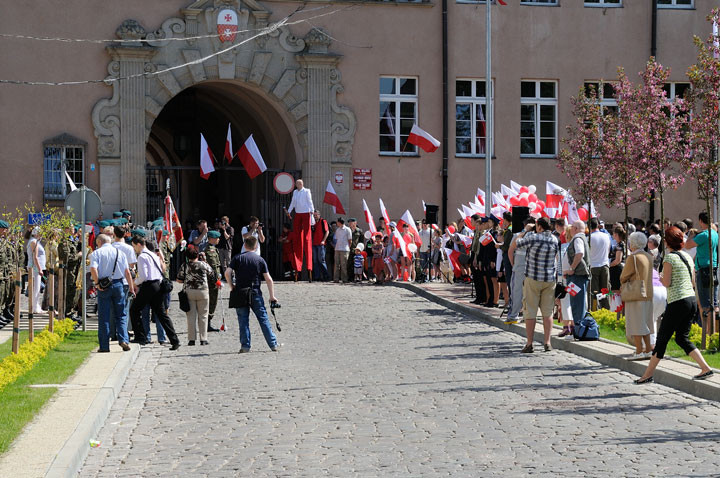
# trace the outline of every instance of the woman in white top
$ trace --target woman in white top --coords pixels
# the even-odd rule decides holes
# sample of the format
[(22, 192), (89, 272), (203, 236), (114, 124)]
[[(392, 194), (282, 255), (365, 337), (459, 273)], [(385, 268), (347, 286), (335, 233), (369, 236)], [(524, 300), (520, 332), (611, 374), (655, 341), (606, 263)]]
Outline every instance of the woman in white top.
[(28, 263), (28, 272), (32, 274), (33, 282), (33, 287), (29, 299), (33, 307), (32, 309), (33, 313), (45, 313), (41, 306), (42, 300), (42, 296), (40, 295), (41, 281), (42, 274), (46, 267), (46, 261), (45, 250), (39, 240), (40, 229), (36, 227), (32, 231), (27, 247)]

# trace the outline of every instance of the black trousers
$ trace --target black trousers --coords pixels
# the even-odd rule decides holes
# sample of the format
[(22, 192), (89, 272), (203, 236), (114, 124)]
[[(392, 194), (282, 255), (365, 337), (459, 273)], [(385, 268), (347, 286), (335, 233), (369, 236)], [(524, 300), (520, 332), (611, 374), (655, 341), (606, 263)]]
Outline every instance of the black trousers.
[(664, 357), (667, 345), (674, 332), (676, 343), (684, 350), (687, 355), (697, 348), (689, 339), (689, 335), (691, 327), (692, 321), (697, 312), (697, 303), (695, 297), (688, 297), (668, 304), (662, 320), (660, 324), (655, 347), (652, 353), (660, 359)]
[(164, 329), (168, 338), (173, 345), (179, 344), (179, 340), (174, 328), (173, 324), (166, 312), (164, 304), (166, 295), (160, 291), (160, 280), (142, 282), (140, 286), (137, 295), (133, 301), (130, 308), (130, 318), (135, 334), (135, 338), (143, 340), (148, 335), (148, 331), (143, 326), (141, 318), (141, 313), (145, 306), (149, 304), (156, 319)]
[(472, 267), (472, 277), (475, 289), (476, 295), (476, 301), (485, 303), (487, 301), (487, 297), (485, 285), (485, 277), (483, 271), (478, 268)]

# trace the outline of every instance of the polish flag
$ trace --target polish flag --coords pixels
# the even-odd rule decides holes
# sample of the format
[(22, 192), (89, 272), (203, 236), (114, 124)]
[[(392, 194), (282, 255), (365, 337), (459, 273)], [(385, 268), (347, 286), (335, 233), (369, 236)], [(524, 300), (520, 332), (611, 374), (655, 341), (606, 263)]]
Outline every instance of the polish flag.
[(200, 168), (201, 172), (200, 174), (202, 178), (207, 180), (212, 172), (215, 171), (214, 165), (215, 159), (204, 137), (201, 132), (200, 159)]
[(422, 242), (414, 220), (409, 210), (406, 210), (398, 223), (398, 229), (402, 228), (403, 224), (408, 224), (409, 228), (409, 232), (413, 234), (415, 244), (419, 247), (421, 246)]
[(568, 192), (563, 188), (549, 181), (546, 181), (546, 211), (549, 217), (554, 218), (558, 217), (560, 215), (562, 208), (562, 204)]
[(480, 241), (483, 246), (486, 246), (493, 242), (494, 242), (494, 238), (492, 236), (489, 232), (485, 232), (481, 237)]
[(483, 206), (485, 205), (485, 193), (482, 189), (478, 188), (476, 194), (477, 201), (479, 201), (480, 205)]
[(475, 213), (472, 209), (464, 205), (462, 205), (463, 211), (464, 220), (466, 224), (471, 230), (472, 230), (476, 229), (472, 221), (471, 216)]
[(501, 184), (501, 193), (503, 197), (507, 200), (510, 198), (518, 196), (518, 195), (513, 189), (509, 188), (503, 184)]
[(444, 248), (445, 253), (447, 257), (453, 268), (454, 274), (457, 277), (461, 277), (462, 273), (459, 261), (460, 252), (456, 251), (453, 249)]
[(574, 298), (579, 292), (580, 294), (581, 290), (576, 284), (571, 282), (566, 288), (566, 292), (570, 294)]
[(259, 175), (267, 169), (267, 167), (255, 142), (252, 133), (239, 151), (238, 156), (250, 178), (253, 179)]
[[(183, 233), (182, 226), (170, 195), (166, 195), (165, 200), (164, 227), (167, 231), (172, 232), (175, 240), (175, 244), (179, 244), (183, 238)], [(174, 246), (170, 249), (174, 250)]]
[(381, 212), (381, 216), (384, 218), (386, 227), (386, 235), (391, 236), (389, 228), (390, 221), (389, 216), (383, 202), (381, 198), (379, 198), (380, 208)]
[(418, 146), (428, 153), (436, 152), (441, 143), (431, 135), (414, 124), (409, 135), (407, 142), (414, 145)]
[(423, 208), (423, 212), (425, 213), (427, 212), (426, 208), (426, 204), (424, 200), (420, 200), (422, 201)]
[(471, 236), (463, 235), (464, 234), (457, 234), (458, 237), (463, 243), (466, 247), (471, 247), (473, 239)]
[(510, 210), (510, 205), (506, 200), (501, 193), (494, 193), (492, 194), (493, 204), (493, 208), (497, 207), (501, 207), (504, 211)]
[(367, 224), (368, 224), (369, 231), (373, 234), (377, 233), (377, 229), (370, 211), (365, 200), (363, 198), (363, 208)]
[(515, 193), (519, 195), (520, 194), (520, 190), (522, 186), (518, 183), (514, 182), (516, 181), (511, 180), (510, 183), (510, 187)]
[(408, 246), (405, 242), (401, 235), (396, 228), (392, 235), (392, 240), (395, 247), (400, 250), (405, 257), (411, 257), (412, 255), (410, 251), (408, 250)]
[(477, 200), (476, 198), (475, 202), (472, 202), (468, 204), (470, 209), (472, 210), (473, 214), (477, 214), (481, 216), (484, 216), (484, 206), (481, 206)]
[(225, 159), (227, 159), (229, 165), (231, 163), (233, 159), (233, 153), (231, 128), (231, 124), (229, 122), (224, 155)]
[(326, 189), (324, 198), (323, 202), (334, 207), (335, 214), (346, 214), (346, 213), (341, 203), (332, 186), (331, 181), (329, 181)]

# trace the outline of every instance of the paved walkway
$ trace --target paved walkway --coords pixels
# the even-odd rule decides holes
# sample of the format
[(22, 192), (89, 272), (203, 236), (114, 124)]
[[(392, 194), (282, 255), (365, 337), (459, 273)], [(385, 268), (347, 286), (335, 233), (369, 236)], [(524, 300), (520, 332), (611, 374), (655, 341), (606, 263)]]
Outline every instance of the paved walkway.
[[(720, 465), (717, 443), (720, 438), (720, 406), (659, 385), (634, 386), (631, 375), (564, 352), (521, 354), (522, 338), (435, 305), (406, 290), (392, 287), (283, 283), (279, 287), (282, 352), (272, 353), (265, 345), (256, 322), (251, 324), (254, 337), (252, 353), (238, 356), (237, 323), (228, 320), (230, 332), (211, 334), (209, 347), (183, 347), (175, 353), (157, 345), (143, 348), (98, 438), (103, 444), (92, 450), (79, 476), (475, 476), (717, 476)], [(184, 320), (174, 320), (180, 330), (185, 330)]]

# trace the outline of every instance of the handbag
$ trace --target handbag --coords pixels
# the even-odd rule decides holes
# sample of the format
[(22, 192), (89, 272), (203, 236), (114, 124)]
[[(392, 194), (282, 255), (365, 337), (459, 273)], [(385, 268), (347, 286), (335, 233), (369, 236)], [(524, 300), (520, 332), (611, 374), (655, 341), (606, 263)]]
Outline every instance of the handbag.
[[(183, 289), (178, 292), (179, 308), (184, 312), (188, 312), (190, 309), (190, 305), (188, 296), (186, 290), (186, 286), (183, 282)], [(182, 267), (186, 267), (185, 263)]]
[(116, 248), (116, 256), (113, 268), (111, 274), (107, 277), (102, 278), (98, 280), (98, 285), (100, 289), (106, 290), (112, 286), (112, 278), (114, 275), (116, 268), (119, 254), (119, 250)]
[(251, 304), (253, 291), (251, 287), (234, 287), (230, 293), (229, 300), (228, 304), (229, 308), (236, 308), (247, 307)]
[[(647, 287), (644, 279), (636, 279), (623, 283), (621, 286), (621, 295), (623, 302), (643, 301), (648, 299)], [(634, 265), (636, 268), (636, 258), (633, 253), (633, 259)]]
[(161, 274), (163, 278), (161, 279), (160, 286), (160, 291), (165, 294), (171, 293), (173, 290), (173, 285), (171, 281), (167, 278), (163, 274), (162, 270), (151, 255), (151, 260), (155, 266)]

